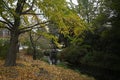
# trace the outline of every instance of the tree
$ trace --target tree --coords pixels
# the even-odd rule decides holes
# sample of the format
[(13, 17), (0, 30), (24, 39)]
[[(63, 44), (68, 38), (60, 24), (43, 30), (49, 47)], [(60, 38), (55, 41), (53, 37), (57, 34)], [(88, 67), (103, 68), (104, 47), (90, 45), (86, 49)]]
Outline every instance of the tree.
[[(74, 20), (76, 20), (75, 25), (76, 23), (78, 28), (79, 29), (83, 29), (81, 28), (85, 27), (82, 20), (78, 19), (78, 16), (70, 11), (66, 5), (65, 0), (58, 0), (60, 1), (54, 0), (43, 0), (45, 1), (39, 0), (40, 1), (36, 0), (0, 0), (0, 22), (1, 28), (4, 24), (6, 26), (3, 28), (7, 28), (10, 32), (10, 45), (6, 60), (5, 61), (5, 66), (15, 66), (16, 64), (16, 56), (18, 45), (18, 41), (20, 34), (24, 33), (25, 32), (29, 31), (37, 27), (42, 27), (46, 25), (50, 20), (50, 22), (54, 22), (59, 26), (59, 30), (61, 33), (68, 34), (69, 30), (69, 25), (67, 24), (66, 26), (65, 22), (70, 20), (70, 22)], [(76, 16), (76, 19), (75, 18)]]
[[(26, 23), (28, 23), (31, 21), (25, 19), (30, 19), (25, 16), (28, 15), (38, 15), (40, 14), (36, 14), (35, 11), (36, 10), (33, 10), (34, 5), (35, 1), (34, 0), (31, 2), (32, 1), (20, 0), (17, 1), (13, 0), (5, 0), (7, 1), (1, 0), (0, 3), (1, 3), (0, 10), (1, 8), (0, 13), (0, 17), (1, 17), (0, 21), (1, 23), (6, 25), (5, 29), (6, 27), (10, 32), (11, 33), (10, 36), (10, 45), (6, 60), (5, 61), (5, 66), (12, 66), (16, 65), (16, 55), (19, 43), (18, 45), (18, 39), (20, 34), (30, 30), (35, 26), (40, 24), (42, 23), (38, 22), (31, 26), (26, 27), (22, 27), (25, 26), (25, 22), (26, 24), (25, 20), (29, 22)], [(45, 23), (44, 21), (43, 23)]]
[[(30, 45), (29, 46), (32, 50), (31, 49), (32, 53), (33, 59), (34, 60), (38, 59), (36, 58), (41, 56), (38, 56), (41, 54), (39, 53), (41, 49), (42, 51), (43, 48), (43, 44), (45, 48), (46, 47), (47, 47), (47, 49), (49, 44), (47, 40), (47, 43), (44, 42), (48, 39), (43, 38), (45, 37), (45, 34), (48, 36), (51, 36), (48, 34), (47, 33), (46, 27), (44, 28), (39, 28), (36, 30), (35, 31), (31, 30), (29, 33)], [(45, 40), (41, 42), (42, 39), (43, 39)], [(47, 38), (48, 38), (49, 37), (47, 37)]]

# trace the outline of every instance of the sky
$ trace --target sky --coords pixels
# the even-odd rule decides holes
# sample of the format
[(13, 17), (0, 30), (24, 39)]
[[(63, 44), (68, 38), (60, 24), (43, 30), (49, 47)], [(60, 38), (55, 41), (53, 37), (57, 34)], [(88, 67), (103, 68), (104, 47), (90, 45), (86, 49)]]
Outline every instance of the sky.
[(72, 3), (78, 4), (77, 1), (78, 0), (71, 0), (74, 2)]
[[(77, 0), (72, 0), (73, 3), (77, 5), (77, 3), (78, 5)], [(69, 2), (71, 1), (69, 0), (65, 0)]]

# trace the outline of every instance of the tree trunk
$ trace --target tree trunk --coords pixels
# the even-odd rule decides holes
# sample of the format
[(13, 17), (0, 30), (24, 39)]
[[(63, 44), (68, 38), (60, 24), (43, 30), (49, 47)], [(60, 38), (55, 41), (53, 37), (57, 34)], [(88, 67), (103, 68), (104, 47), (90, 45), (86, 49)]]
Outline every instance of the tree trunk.
[(33, 40), (31, 32), (30, 33), (29, 37), (30, 36), (31, 47), (33, 48), (33, 54), (32, 52), (33, 60), (35, 60), (38, 58), (36, 56), (37, 52), (35, 42)]
[(18, 43), (18, 39), (19, 35), (14, 33), (11, 33), (10, 44), (9, 48), (5, 62), (5, 66), (15, 66), (16, 64), (16, 59), (17, 53)]
[(33, 45), (33, 60), (34, 60), (38, 59), (36, 57), (36, 52), (37, 54), (36, 49)]

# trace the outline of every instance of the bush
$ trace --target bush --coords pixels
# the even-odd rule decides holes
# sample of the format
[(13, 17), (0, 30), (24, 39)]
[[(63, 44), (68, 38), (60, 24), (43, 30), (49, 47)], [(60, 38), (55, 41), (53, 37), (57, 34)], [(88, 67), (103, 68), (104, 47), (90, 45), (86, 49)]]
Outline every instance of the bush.
[(113, 70), (120, 70), (120, 65), (119, 60), (120, 62), (120, 56), (115, 55), (117, 54), (103, 52), (101, 51), (94, 51), (88, 52), (87, 48), (82, 46), (73, 46), (63, 49), (63, 51), (58, 54), (58, 58), (62, 61), (60, 62), (65, 62), (69, 63), (66, 65), (70, 66), (74, 66), (72, 67), (76, 66), (76, 67), (80, 65), (85, 65), (94, 66), (98, 67), (105, 68)]
[(28, 47), (26, 50), (26, 55), (33, 55), (33, 51), (32, 47)]
[(9, 41), (5, 39), (0, 39), (0, 59), (5, 59), (6, 57), (6, 55), (8, 51), (9, 45)]
[(69, 47), (63, 50), (58, 56), (60, 60), (64, 62), (68, 62), (70, 64), (68, 65), (75, 66), (82, 64), (80, 62), (80, 61), (82, 57), (86, 54), (87, 50), (84, 48), (76, 46), (73, 46)]
[(66, 69), (68, 68), (67, 63), (65, 62), (61, 62), (57, 64), (57, 66), (62, 67)]
[(43, 58), (44, 54), (41, 50), (37, 50), (37, 56), (36, 54), (37, 59), (39, 59)]
[(120, 64), (119, 63), (120, 59), (117, 55), (109, 53), (100, 52), (96, 51), (92, 51), (94, 52), (91, 52), (87, 54), (81, 59), (81, 63), (84, 64), (88, 65), (95, 66), (103, 68), (106, 68), (114, 70), (118, 70), (119, 69), (120, 71)]
[[(41, 59), (44, 55), (42, 51), (38, 49), (36, 51), (36, 57), (37, 59)], [(31, 57), (34, 53), (32, 47), (28, 47), (26, 51), (26, 55), (31, 55)]]
[(85, 55), (81, 60), (82, 65), (83, 64), (85, 64), (96, 65), (99, 61), (99, 63), (102, 62), (103, 58), (103, 57), (102, 53), (94, 51), (95, 52), (90, 52)]

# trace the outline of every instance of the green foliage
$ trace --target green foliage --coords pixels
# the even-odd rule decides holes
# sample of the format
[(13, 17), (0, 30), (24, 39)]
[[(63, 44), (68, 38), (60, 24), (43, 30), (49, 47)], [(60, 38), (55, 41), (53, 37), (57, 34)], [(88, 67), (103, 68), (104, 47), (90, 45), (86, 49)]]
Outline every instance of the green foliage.
[(29, 46), (26, 51), (26, 55), (33, 55), (33, 52), (32, 47)]
[(41, 60), (44, 56), (44, 54), (41, 50), (37, 50), (37, 54), (36, 55), (37, 59)]
[(40, 60), (45, 62), (48, 63), (49, 63), (47, 58), (46, 57), (42, 57)]
[[(78, 0), (79, 4), (77, 5), (76, 5), (79, 12), (78, 13), (83, 18), (89, 22), (90, 22), (90, 25), (88, 25), (91, 31), (86, 30), (85, 32), (85, 28), (83, 31), (84, 33), (84, 37), (83, 35), (76, 36), (69, 34), (67, 37), (68, 41), (72, 40), (72, 45), (74, 44), (76, 46), (73, 46), (68, 47), (61, 52), (62, 53), (58, 55), (62, 62), (67, 62), (72, 65), (72, 66), (76, 64), (78, 65), (82, 63), (83, 64), (95, 66), (99, 67), (106, 68), (114, 70), (120, 70), (120, 63), (119, 65), (120, 57), (120, 6), (119, 8), (120, 1), (118, 0)], [(76, 27), (77, 29), (74, 28), (72, 24), (73, 24), (71, 20), (71, 19), (66, 18), (70, 21), (66, 22), (71, 26), (70, 30), (71, 34), (73, 31), (76, 35), (80, 30), (77, 31), (78, 28)], [(95, 6), (94, 3), (97, 5), (99, 5), (100, 6)], [(92, 1), (90, 2), (86, 3), (88, 2), (86, 1)], [(83, 33), (81, 33), (79, 34), (83, 34)], [(83, 57), (82, 55), (83, 53)]]
[[(36, 51), (36, 57), (37, 59), (41, 59), (44, 55), (42, 51), (38, 49)], [(32, 47), (29, 46), (26, 50), (26, 55), (33, 55), (34, 54), (33, 51)]]
[(81, 62), (82, 64), (86, 64), (91, 66), (95, 66), (99, 67), (106, 68), (114, 70), (120, 70), (120, 66), (119, 62), (120, 60), (118, 56), (114, 54), (101, 52), (99, 51), (95, 51), (87, 53), (83, 58), (82, 56)]
[(68, 68), (68, 63), (66, 62), (61, 62), (57, 64), (57, 66), (62, 67), (66, 69)]
[(68, 65), (73, 65), (74, 66), (82, 64), (80, 63), (81, 57), (82, 57), (86, 54), (87, 50), (88, 49), (76, 46), (71, 46), (67, 48), (62, 51), (58, 56), (59, 57), (61, 61), (68, 62)]
[(4, 39), (0, 39), (0, 59), (5, 59), (6, 57), (7, 52), (9, 47), (9, 41)]

